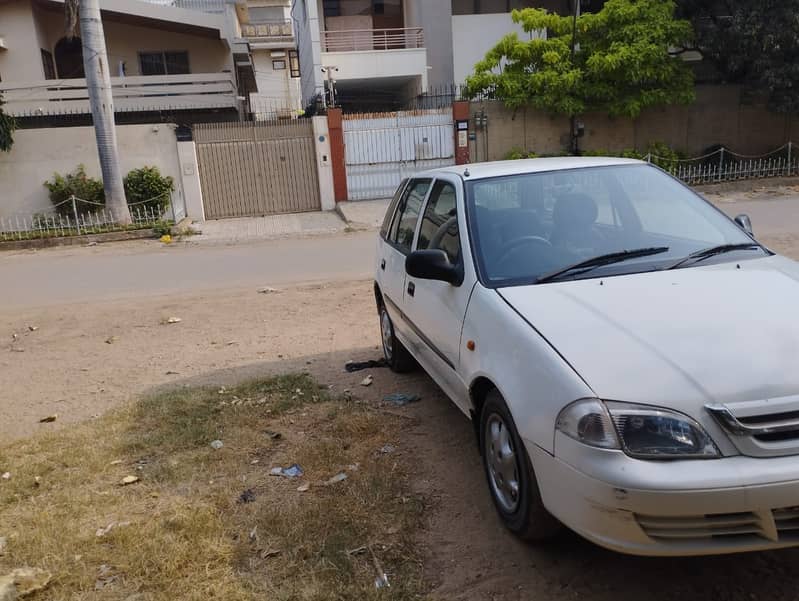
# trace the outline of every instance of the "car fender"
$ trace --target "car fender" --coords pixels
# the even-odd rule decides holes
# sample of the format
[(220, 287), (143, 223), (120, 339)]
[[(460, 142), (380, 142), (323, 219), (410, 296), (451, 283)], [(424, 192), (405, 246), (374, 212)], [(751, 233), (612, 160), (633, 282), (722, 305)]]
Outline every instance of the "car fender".
[(482, 378), (490, 380), (501, 393), (511, 412), (521, 437), (551, 453), (554, 449), (554, 428), (558, 414), (568, 404), (581, 398), (593, 397), (594, 393), (567, 362), (533, 326), (525, 320), (495, 291), (478, 284), (472, 295), (463, 326), (463, 343), (467, 351), (461, 352), (461, 370), (465, 381), (472, 384)]

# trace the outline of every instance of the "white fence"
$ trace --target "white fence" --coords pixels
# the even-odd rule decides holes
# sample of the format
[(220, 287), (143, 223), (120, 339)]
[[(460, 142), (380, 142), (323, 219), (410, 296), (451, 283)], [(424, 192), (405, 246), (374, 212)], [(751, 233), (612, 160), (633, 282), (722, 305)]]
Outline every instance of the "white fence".
[(755, 156), (736, 153), (724, 147), (702, 156), (686, 159), (676, 159), (658, 156), (650, 153), (646, 157), (647, 161), (656, 164), (686, 183), (692, 185), (698, 185), (752, 179), (758, 179), (774, 177), (785, 177), (799, 175), (799, 157), (791, 141), (770, 153)]
[[(16, 215), (9, 217), (0, 217), (0, 241), (26, 240), (44, 238), (64, 237), (163, 227), (173, 224), (176, 218), (174, 206), (169, 200), (169, 194), (149, 200), (130, 204), (129, 209), (132, 221), (130, 225), (120, 225), (114, 215), (103, 204), (85, 200), (72, 196), (52, 207), (56, 213), (41, 213), (29, 215)], [(163, 209), (168, 202), (168, 208)]]

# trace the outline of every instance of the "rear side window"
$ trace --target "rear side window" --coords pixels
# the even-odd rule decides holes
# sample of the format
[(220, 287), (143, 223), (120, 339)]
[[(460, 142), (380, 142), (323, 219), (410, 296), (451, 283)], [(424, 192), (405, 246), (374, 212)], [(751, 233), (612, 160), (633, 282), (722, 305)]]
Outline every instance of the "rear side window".
[(403, 179), (396, 192), (388, 208), (382, 225), (380, 231), (380, 236), (384, 239), (386, 239), (390, 228), (391, 222), (397, 207), (405, 189), (408, 179)]
[(431, 183), (430, 179), (412, 180), (407, 187), (402, 196), (390, 231), (388, 241), (403, 254), (410, 254), (416, 229), (423, 203), (429, 190)]

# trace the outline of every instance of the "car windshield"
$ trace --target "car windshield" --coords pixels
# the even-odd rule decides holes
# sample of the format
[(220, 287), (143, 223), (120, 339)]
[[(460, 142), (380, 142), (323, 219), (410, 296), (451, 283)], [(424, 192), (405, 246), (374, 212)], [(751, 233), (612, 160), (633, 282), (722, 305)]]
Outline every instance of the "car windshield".
[[(468, 181), (466, 185), (470, 222), (474, 237), (476, 258), (484, 278), (490, 285), (505, 286), (568, 279), (605, 276), (663, 269), (669, 266), (689, 267), (708, 263), (766, 256), (766, 251), (757, 245), (733, 222), (685, 186), (655, 167), (634, 164), (626, 165), (571, 169), (538, 173), (527, 173)], [(728, 245), (742, 245), (698, 259), (686, 259), (693, 253)]]

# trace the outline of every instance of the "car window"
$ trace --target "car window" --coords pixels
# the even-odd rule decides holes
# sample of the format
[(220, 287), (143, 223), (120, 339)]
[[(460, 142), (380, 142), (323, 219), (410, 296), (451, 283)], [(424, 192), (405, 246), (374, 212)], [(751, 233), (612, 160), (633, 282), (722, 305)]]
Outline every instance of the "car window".
[(452, 183), (437, 180), (432, 190), (421, 224), (417, 250), (434, 249), (444, 250), (452, 264), (457, 264), (460, 259), (460, 238), (458, 228), (456, 202), (456, 190)]
[(389, 241), (399, 250), (405, 254), (410, 253), (412, 246), (417, 224), (423, 203), (431, 184), (431, 179), (412, 180), (407, 187), (400, 202), (389, 236)]
[[(466, 183), (466, 199), (482, 276), (496, 285), (513, 285), (535, 282), (540, 277), (589, 259), (625, 251), (657, 248), (665, 251), (624, 261), (586, 272), (586, 277), (659, 269), (700, 250), (724, 244), (745, 244), (752, 241), (735, 224), (689, 189), (661, 171), (649, 165), (632, 164), (613, 166), (565, 169), (538, 173), (522, 173), (486, 179), (474, 179)], [(712, 259), (718, 261), (740, 259), (740, 254), (725, 254)], [(756, 258), (765, 252), (749, 252), (746, 256)]]
[(380, 230), (380, 236), (384, 239), (386, 239), (390, 228), (391, 223), (404, 190), (408, 180), (407, 178), (402, 180), (394, 195), (385, 215), (383, 223)]

